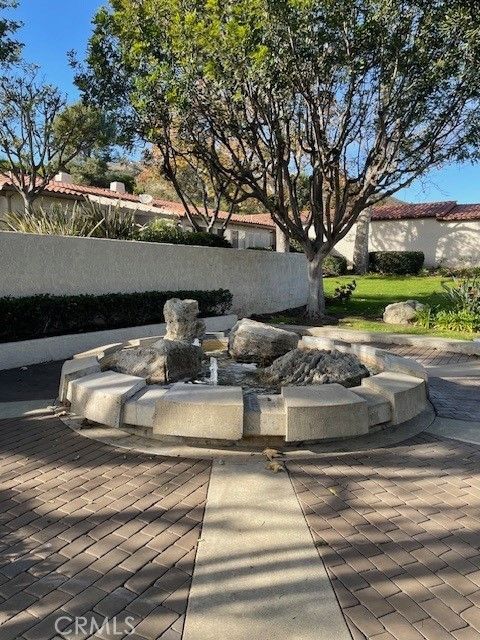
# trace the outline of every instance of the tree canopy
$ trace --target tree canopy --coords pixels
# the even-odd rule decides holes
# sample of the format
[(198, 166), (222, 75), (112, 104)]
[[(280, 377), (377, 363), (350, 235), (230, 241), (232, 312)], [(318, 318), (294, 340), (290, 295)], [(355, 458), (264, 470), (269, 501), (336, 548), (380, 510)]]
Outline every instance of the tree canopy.
[(146, 0), (110, 0), (110, 8), (97, 12), (85, 69), (78, 71), (77, 82), (87, 100), (109, 106), (122, 124), (126, 136), (137, 135), (165, 149), (172, 145), (171, 123), (196, 162), (201, 162), (216, 179), (228, 180), (246, 197), (253, 197), (286, 235), (301, 245), (307, 257), (310, 286), (309, 314), (323, 314), (324, 306), (321, 272), (323, 259), (351, 228), (362, 211), (392, 195), (432, 168), (457, 159), (477, 159), (480, 121), (479, 99), (480, 17), (475, 4), (457, 0)]
[(36, 67), (25, 67), (22, 72), (10, 77), (0, 77), (0, 155), (1, 165), (0, 172), (10, 180), (13, 186), (23, 197), (26, 210), (30, 210), (32, 203), (58, 171), (66, 169), (68, 163), (81, 154), (89, 154), (96, 148), (107, 145), (113, 135), (111, 126), (100, 110), (95, 107), (79, 103), (67, 105), (66, 97), (61, 94), (57, 87), (39, 82)]
[(14, 0), (0, 0), (0, 65), (2, 66), (10, 64), (17, 61), (20, 55), (22, 44), (13, 37), (13, 36), (22, 24), (17, 21), (13, 20), (8, 16), (8, 10), (15, 8), (18, 3)]

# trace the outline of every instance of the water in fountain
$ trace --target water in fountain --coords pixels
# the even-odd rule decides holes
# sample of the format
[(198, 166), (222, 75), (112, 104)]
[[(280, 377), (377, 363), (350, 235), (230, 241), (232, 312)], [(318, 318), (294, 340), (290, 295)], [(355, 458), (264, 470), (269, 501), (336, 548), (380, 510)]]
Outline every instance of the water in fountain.
[(210, 357), (210, 364), (209, 369), (210, 371), (209, 384), (216, 385), (218, 384), (218, 361), (216, 357)]

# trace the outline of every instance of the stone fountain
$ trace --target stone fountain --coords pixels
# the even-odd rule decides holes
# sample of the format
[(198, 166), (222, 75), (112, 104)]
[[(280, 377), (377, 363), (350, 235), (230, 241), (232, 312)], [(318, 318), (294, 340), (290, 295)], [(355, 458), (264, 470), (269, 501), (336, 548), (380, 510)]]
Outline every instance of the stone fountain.
[(363, 435), (371, 430), (399, 424), (416, 416), (427, 408), (426, 373), (420, 365), (376, 348), (307, 336), (302, 338), (294, 332), (246, 319), (241, 320), (230, 330), (230, 336), (206, 334), (204, 321), (198, 319), (198, 303), (193, 300), (170, 299), (165, 305), (166, 332), (163, 337), (141, 338), (86, 354), (78, 354), (63, 366), (59, 398), (73, 414), (95, 423), (130, 430), (137, 430), (157, 438), (173, 437), (201, 443), (216, 441), (247, 443), (253, 438), (260, 441), (311, 442)]

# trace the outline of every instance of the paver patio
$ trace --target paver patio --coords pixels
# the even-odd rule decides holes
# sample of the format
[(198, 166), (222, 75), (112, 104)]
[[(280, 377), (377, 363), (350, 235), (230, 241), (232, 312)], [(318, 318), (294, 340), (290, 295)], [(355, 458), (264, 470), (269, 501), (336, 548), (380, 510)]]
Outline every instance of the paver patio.
[(398, 345), (394, 344), (388, 345), (379, 343), (371, 345), (395, 353), (400, 356), (411, 358), (416, 360), (425, 366), (445, 366), (462, 363), (480, 362), (479, 356), (450, 352), (445, 352), (424, 346), (410, 345)]
[[(93, 617), (100, 622), (113, 616), (126, 624), (126, 615), (132, 615), (136, 627), (131, 639), (181, 640), (197, 544), (200, 535), (211, 470), (210, 460), (156, 456), (121, 450), (89, 439), (70, 430), (62, 421), (45, 414), (0, 421), (0, 639), (40, 640), (63, 637), (55, 633), (54, 622), (60, 615)], [(287, 468), (319, 555), (318, 563), (323, 562), (353, 638), (373, 640), (480, 640), (480, 447), (425, 433), (399, 445), (353, 453), (325, 453), (308, 460), (290, 460)], [(0, 374), (0, 403), (53, 397), (57, 380), (56, 363)], [(466, 377), (434, 378), (430, 389), (438, 411), (454, 406), (463, 420), (474, 420), (480, 378), (466, 371)], [(472, 361), (418, 352), (407, 354), (432, 367), (467, 364)], [(261, 566), (268, 586), (268, 558), (252, 558), (252, 567)], [(87, 634), (70, 634), (69, 638), (87, 638)], [(448, 403), (453, 383), (456, 396)], [(260, 463), (258, 473), (270, 474)], [(120, 637), (104, 633), (90, 637)], [(255, 638), (246, 627), (245, 638)]]
[[(0, 574), (0, 639), (39, 640), (56, 636), (54, 622), (59, 617), (92, 616), (97, 619), (133, 616), (136, 638), (175, 640), (181, 636), (197, 541), (200, 532), (210, 470), (210, 461), (155, 457), (113, 449), (74, 434), (58, 418), (35, 418), (0, 421), (0, 539), (1, 551)], [(71, 633), (70, 638), (87, 637)]]
[(382, 640), (443, 640), (448, 638), (474, 640), (480, 637), (480, 450), (478, 446), (422, 435), (399, 446), (356, 454), (328, 454), (315, 461), (289, 463), (289, 470), (320, 555), (324, 561), (354, 638)]
[(480, 357), (470, 355), (454, 353), (446, 353), (433, 349), (421, 348), (417, 346), (377, 345), (381, 348), (385, 348), (401, 356), (415, 359), (429, 370), (429, 383), (430, 399), (435, 408), (437, 415), (446, 418), (470, 421), (480, 421)]

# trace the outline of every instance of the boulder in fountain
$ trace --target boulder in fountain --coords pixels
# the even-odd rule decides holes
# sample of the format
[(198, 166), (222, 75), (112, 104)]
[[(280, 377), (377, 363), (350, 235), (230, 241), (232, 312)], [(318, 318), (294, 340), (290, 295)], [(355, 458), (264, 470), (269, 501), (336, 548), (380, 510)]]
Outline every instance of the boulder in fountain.
[(362, 379), (370, 374), (367, 369), (354, 354), (337, 351), (318, 350), (312, 349), (305, 350), (301, 349), (294, 349), (276, 360), (268, 367), (259, 372), (258, 376), (262, 382), (273, 386), (300, 385), (298, 386), (333, 383), (338, 383), (345, 387), (352, 387), (360, 385)]
[(205, 324), (203, 320), (198, 319), (199, 307), (197, 301), (188, 299), (184, 300), (172, 298), (165, 303), (163, 311), (167, 327), (165, 338), (172, 341), (186, 342), (192, 344), (195, 339), (202, 340), (205, 335)]
[(146, 378), (147, 382), (161, 384), (194, 379), (202, 373), (202, 362), (203, 352), (201, 347), (183, 342), (161, 339), (149, 347), (127, 348), (116, 352), (104, 358), (101, 363), (103, 368), (107, 368), (117, 372)]
[(203, 321), (198, 319), (199, 308), (197, 300), (183, 300), (172, 298), (167, 301), (164, 306), (164, 315), (167, 325), (167, 332), (165, 337), (158, 340), (149, 346), (122, 349), (102, 359), (101, 364), (103, 369), (110, 369), (117, 372), (146, 378), (147, 382), (161, 384), (196, 379), (202, 372), (203, 349), (192, 343), (196, 340), (201, 340), (205, 333), (205, 325)]
[(229, 355), (238, 362), (255, 363), (265, 366), (270, 364), (277, 358), (296, 348), (300, 338), (296, 333), (249, 319), (242, 319), (232, 328), (229, 339)]

